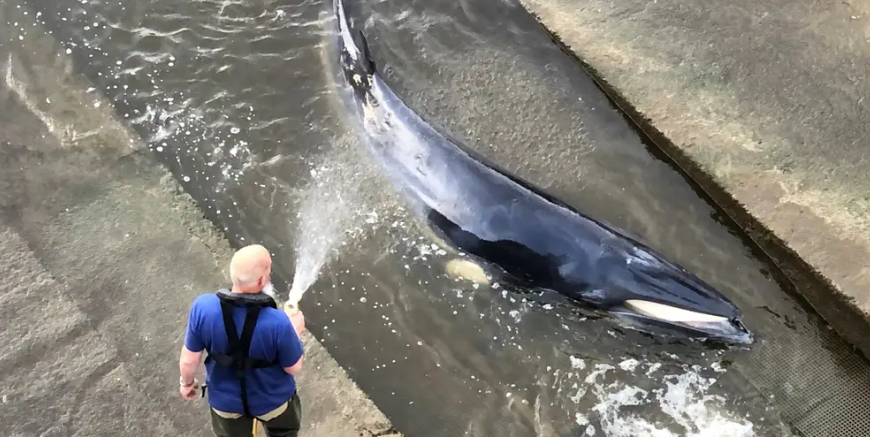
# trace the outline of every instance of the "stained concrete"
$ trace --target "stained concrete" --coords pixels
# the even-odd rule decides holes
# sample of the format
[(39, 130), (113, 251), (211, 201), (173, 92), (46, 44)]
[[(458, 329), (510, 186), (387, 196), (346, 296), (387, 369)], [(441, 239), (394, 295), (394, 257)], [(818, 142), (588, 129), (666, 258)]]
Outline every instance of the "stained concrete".
[[(632, 111), (655, 137), (657, 133), (666, 152), (696, 178), (783, 268), (800, 293), (844, 336), (870, 356), (870, 337), (865, 335), (870, 312), (870, 180), (870, 135), (866, 97), (870, 92), (870, 6), (854, 1), (830, 2), (818, 0), (797, 3), (768, 0), (739, 0), (726, 2), (629, 0), (617, 2), (601, 0), (520, 0), (533, 14), (593, 71), (618, 98), (629, 103)], [(804, 274), (807, 266), (818, 274)]]
[[(6, 281), (0, 293), (4, 317), (0, 321), (0, 420), (3, 436), (211, 436), (206, 401), (183, 402), (177, 393), (178, 358), (189, 305), (197, 295), (226, 284), (225, 268), (232, 251), (227, 241), (215, 230), (168, 173), (139, 148), (138, 138), (114, 120), (110, 103), (88, 90), (89, 82), (71, 73), (70, 62), (45, 32), (35, 29), (10, 44), (10, 26), (0, 26), (0, 64), (3, 80), (0, 84), (0, 274)], [(396, 435), (389, 422), (311, 335), (304, 335), (306, 363), (299, 380), (306, 436), (349, 436)], [(5, 23), (8, 9), (0, 8), (0, 23)]]

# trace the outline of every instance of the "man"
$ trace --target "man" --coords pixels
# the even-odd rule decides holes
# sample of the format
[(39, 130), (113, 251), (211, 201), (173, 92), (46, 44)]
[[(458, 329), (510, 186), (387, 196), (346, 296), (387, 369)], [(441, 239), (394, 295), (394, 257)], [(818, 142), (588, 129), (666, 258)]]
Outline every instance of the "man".
[(205, 362), (213, 431), (217, 437), (251, 437), (254, 417), (261, 421), (270, 437), (297, 437), (301, 422), (301, 405), (296, 389), (295, 377), (302, 368), (303, 348), (299, 337), (306, 327), (302, 312), (289, 309), (285, 311), (278, 310), (272, 297), (266, 293), (271, 287), (271, 258), (267, 249), (260, 245), (249, 245), (234, 253), (230, 266), (232, 291), (220, 290), (216, 293), (201, 295), (194, 300), (190, 311), (185, 341), (180, 357), (180, 394), (185, 399), (192, 400), (198, 397), (198, 384), (194, 377), (204, 350), (209, 352)]

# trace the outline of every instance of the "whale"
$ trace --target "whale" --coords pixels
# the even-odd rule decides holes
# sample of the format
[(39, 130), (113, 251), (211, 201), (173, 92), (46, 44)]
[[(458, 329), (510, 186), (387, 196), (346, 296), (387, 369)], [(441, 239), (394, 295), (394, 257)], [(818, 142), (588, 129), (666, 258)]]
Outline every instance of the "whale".
[(361, 136), (369, 155), (412, 209), (434, 234), (508, 288), (557, 295), (569, 304), (610, 317), (626, 327), (650, 334), (741, 344), (753, 344), (753, 335), (743, 323), (741, 311), (719, 291), (693, 274), (619, 228), (590, 217), (531, 183), (507, 171), (447, 134), (440, 132), (409, 107), (391, 90), (380, 76), (363, 31), (351, 29), (343, 0), (333, 0), (335, 27), (333, 52), (339, 69), (336, 75), (337, 84), (343, 91), (345, 106), (364, 132)]

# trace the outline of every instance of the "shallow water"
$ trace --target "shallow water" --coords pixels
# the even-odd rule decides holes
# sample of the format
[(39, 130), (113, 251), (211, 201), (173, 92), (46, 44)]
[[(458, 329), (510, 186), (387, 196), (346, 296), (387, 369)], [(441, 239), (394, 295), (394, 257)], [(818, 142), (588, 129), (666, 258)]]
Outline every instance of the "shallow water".
[(443, 268), (452, 255), (420, 229), (369, 158), (336, 97), (329, 57), (332, 18), (327, 2), (146, 0), (135, 2), (32, 0), (32, 19), (46, 22), (98, 89), (112, 99), (117, 108), (235, 243), (261, 242), (274, 249), (276, 285), (284, 291), (294, 272), (300, 219), (328, 222), (344, 234), (334, 258), (302, 302), (312, 331), (404, 434), (418, 436), (497, 435), (706, 436), (790, 435), (793, 430), (812, 436), (867, 435), (870, 425), (858, 414), (870, 406), (859, 394), (870, 388), (869, 367), (814, 315), (808, 313), (768, 274), (770, 270), (670, 166), (654, 157), (597, 90), (513, 1), (347, 2), (350, 13), (360, 19), (388, 84), (425, 118), (513, 172), (540, 185), (589, 214), (630, 231), (725, 292), (742, 309), (759, 342), (750, 349), (708, 350), (693, 345), (667, 344), (556, 305), (540, 307), (503, 288), (478, 287), (446, 277)]

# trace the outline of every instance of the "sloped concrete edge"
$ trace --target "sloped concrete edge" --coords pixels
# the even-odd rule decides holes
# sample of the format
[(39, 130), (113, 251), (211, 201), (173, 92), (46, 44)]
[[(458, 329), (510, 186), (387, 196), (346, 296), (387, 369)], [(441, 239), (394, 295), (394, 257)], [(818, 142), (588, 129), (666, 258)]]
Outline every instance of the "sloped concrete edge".
[[(751, 169), (735, 170), (729, 157), (698, 145), (692, 138), (706, 138), (707, 133), (698, 131), (698, 126), (690, 124), (676, 139), (673, 126), (684, 114), (662, 114), (661, 108), (644, 107), (638, 104), (639, 96), (632, 91), (644, 85), (644, 79), (630, 78), (628, 63), (644, 64), (644, 59), (628, 59), (611, 51), (622, 42), (614, 40), (591, 45), (590, 40), (600, 39), (602, 34), (592, 31), (580, 32), (585, 22), (599, 20), (599, 16), (581, 10), (595, 9), (594, 5), (582, 8), (566, 0), (519, 0), (567, 56), (574, 58), (637, 130), (659, 149), (661, 158), (672, 163), (691, 179), (748, 238), (757, 248), (758, 255), (770, 259), (781, 271), (772, 273), (783, 287), (820, 315), (841, 336), (870, 359), (870, 338), (866, 334), (870, 326), (870, 308), (866, 303), (870, 285), (864, 273), (850, 274), (845, 272), (847, 266), (870, 258), (870, 247), (862, 243), (865, 235), (844, 235), (843, 228), (826, 219), (824, 211), (849, 212), (836, 202), (821, 200), (817, 206), (788, 199), (794, 195), (788, 188), (796, 183), (778, 171), (775, 160), (769, 163), (772, 170), (763, 172)], [(676, 80), (662, 70), (656, 79), (664, 83)], [(645, 70), (645, 77), (654, 74), (655, 68)], [(670, 89), (680, 89), (682, 84), (674, 83)], [(758, 133), (746, 131), (745, 136), (754, 137)], [(687, 97), (686, 105), (693, 105), (692, 97)], [(795, 232), (797, 227), (803, 228), (804, 232)]]
[[(233, 250), (228, 240), (205, 216), (170, 173), (153, 159), (138, 137), (117, 118), (109, 101), (95, 91), (88, 79), (74, 72), (72, 60), (26, 5), (11, 0), (0, 6), (0, 69), (4, 81), (0, 85), (0, 94), (20, 103), (22, 114), (21, 118), (36, 119), (38, 123), (22, 123), (10, 134), (21, 138), (22, 156), (36, 156), (49, 162), (38, 170), (21, 168), (7, 174), (13, 191), (20, 190), (25, 200), (18, 201), (10, 192), (10, 209), (20, 212), (19, 218), (34, 237), (33, 245), (43, 244), (51, 265), (46, 270), (72, 284), (81, 274), (63, 269), (87, 251), (77, 241), (123, 248), (135, 243), (145, 246), (186, 246), (192, 253), (211, 254), (211, 259), (188, 260), (193, 264), (214, 266), (208, 271), (191, 273), (198, 278), (209, 277), (208, 284), (191, 279), (193, 286), (226, 283), (225, 267)], [(400, 436), (384, 415), (311, 334), (305, 334), (306, 368), (298, 379), (301, 389), (309, 398), (304, 403), (308, 416), (303, 430), (313, 436)], [(159, 241), (163, 237), (148, 229), (128, 233), (123, 241), (112, 242), (110, 234), (91, 239), (90, 228), (58, 226), (104, 198), (123, 199), (127, 210), (82, 225), (105, 228), (148, 227), (129, 219), (131, 210), (156, 206), (148, 219), (187, 237), (190, 241)], [(83, 198), (59, 199), (72, 207), (65, 210), (53, 198), (76, 183), (87, 185)], [(131, 265), (113, 254), (100, 252), (89, 264)], [(109, 326), (91, 327), (110, 340), (127, 341)], [(141, 267), (140, 278), (128, 277), (130, 283), (148, 283), (147, 278), (156, 273)], [(159, 399), (165, 393), (141, 393), (145, 397)], [(52, 237), (46, 228), (69, 235)], [(177, 316), (183, 321), (185, 308), (179, 308)], [(40, 131), (30, 131), (27, 126), (38, 126)], [(182, 238), (173, 233), (164, 238)], [(64, 286), (79, 291), (75, 284)], [(75, 253), (61, 253), (64, 247)], [(203, 289), (197, 292), (207, 293), (213, 290)], [(174, 379), (166, 384), (173, 388)]]

